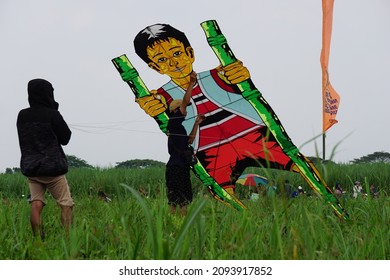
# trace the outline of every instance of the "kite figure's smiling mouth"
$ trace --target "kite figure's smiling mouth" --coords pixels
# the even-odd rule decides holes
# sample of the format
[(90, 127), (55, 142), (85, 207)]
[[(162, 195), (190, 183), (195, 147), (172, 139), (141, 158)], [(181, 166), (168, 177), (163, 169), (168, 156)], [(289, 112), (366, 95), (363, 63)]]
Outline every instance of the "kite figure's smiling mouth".
[(178, 67), (180, 68), (176, 68), (172, 71), (175, 72), (182, 72), (183, 71), (185, 67)]

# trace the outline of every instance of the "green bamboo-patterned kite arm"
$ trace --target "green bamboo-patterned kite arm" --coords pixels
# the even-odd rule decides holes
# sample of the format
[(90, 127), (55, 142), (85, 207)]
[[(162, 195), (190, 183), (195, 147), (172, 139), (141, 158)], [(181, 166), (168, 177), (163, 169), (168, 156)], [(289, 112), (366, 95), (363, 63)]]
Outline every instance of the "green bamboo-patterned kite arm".
[(123, 73), (126, 73), (126, 79), (123, 80), (130, 86), (130, 87), (137, 98), (141, 98), (150, 95), (149, 91), (142, 79), (140, 77), (137, 70), (135, 69), (125, 54), (122, 55), (111, 60), (116, 68), (123, 78)]

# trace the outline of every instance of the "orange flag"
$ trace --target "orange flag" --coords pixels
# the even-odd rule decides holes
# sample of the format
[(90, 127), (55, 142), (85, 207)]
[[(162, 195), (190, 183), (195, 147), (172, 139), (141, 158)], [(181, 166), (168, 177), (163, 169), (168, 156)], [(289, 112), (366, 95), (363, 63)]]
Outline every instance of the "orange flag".
[(335, 118), (339, 107), (340, 99), (339, 94), (335, 91), (330, 82), (329, 78), (328, 67), (330, 47), (331, 38), (332, 30), (333, 10), (334, 0), (322, 0), (323, 19), (322, 42), (322, 47), (320, 60), (321, 64), (322, 72), (322, 87), (323, 109), (323, 133), (325, 133), (330, 127), (338, 122)]

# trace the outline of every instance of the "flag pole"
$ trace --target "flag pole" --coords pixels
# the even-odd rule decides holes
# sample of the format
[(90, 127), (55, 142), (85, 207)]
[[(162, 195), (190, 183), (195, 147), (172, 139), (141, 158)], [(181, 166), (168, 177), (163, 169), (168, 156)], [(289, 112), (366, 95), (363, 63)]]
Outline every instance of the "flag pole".
[(323, 146), (323, 158), (322, 158), (324, 162), (326, 157), (325, 150), (325, 145), (326, 147), (325, 142), (326, 134), (324, 131), (322, 139), (324, 140), (322, 142)]

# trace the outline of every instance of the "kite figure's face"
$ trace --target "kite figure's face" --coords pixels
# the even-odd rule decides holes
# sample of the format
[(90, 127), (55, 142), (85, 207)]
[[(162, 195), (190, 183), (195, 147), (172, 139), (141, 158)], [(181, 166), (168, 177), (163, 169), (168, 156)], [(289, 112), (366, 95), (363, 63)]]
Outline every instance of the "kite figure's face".
[(152, 46), (147, 48), (147, 52), (148, 56), (152, 62), (148, 63), (149, 67), (155, 70), (161, 74), (166, 74), (173, 79), (178, 79), (183, 78), (189, 75), (192, 71), (192, 65), (194, 61), (193, 49), (190, 47), (185, 48), (183, 44), (179, 41), (170, 37), (168, 41), (161, 41), (157, 42)]

